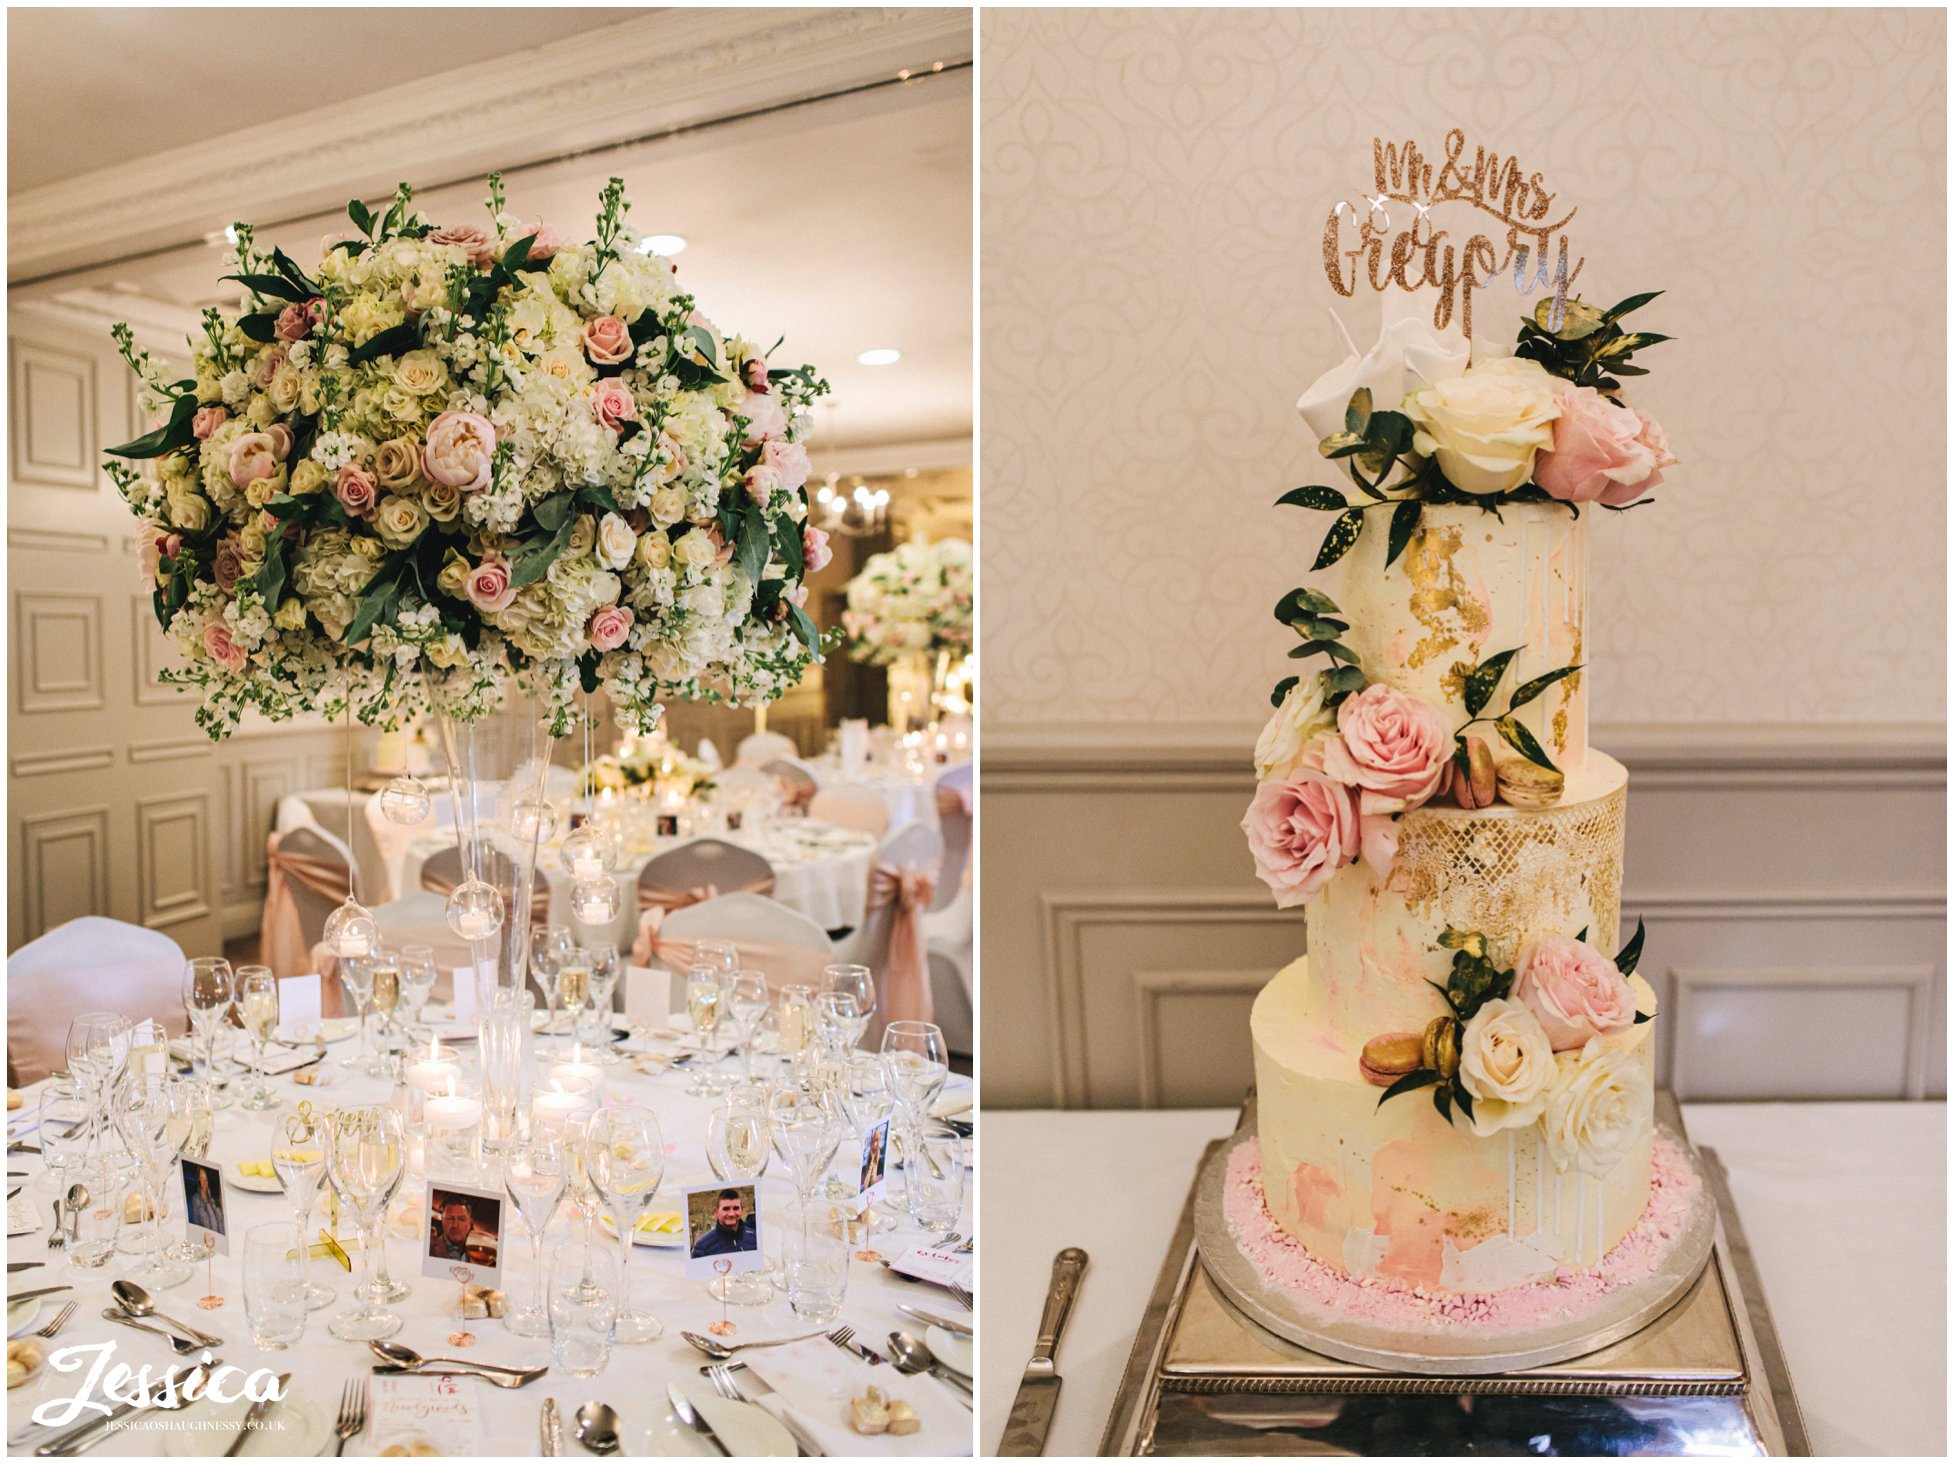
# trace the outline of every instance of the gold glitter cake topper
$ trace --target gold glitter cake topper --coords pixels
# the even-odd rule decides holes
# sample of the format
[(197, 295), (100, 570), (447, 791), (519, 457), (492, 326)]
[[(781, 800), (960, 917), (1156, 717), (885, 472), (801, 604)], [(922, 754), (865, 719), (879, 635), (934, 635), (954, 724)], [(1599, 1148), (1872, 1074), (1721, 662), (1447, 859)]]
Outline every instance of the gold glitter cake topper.
[[(1478, 149), (1465, 161), (1466, 133), (1457, 127), (1446, 134), (1444, 161), (1436, 167), (1411, 141), (1396, 145), (1374, 138), (1374, 193), (1363, 194), (1363, 207), (1339, 200), (1326, 221), (1322, 250), (1326, 273), (1337, 294), (1350, 297), (1364, 276), (1373, 290), (1438, 291), (1432, 323), (1446, 329), (1457, 306), (1464, 335), (1472, 335), (1472, 294), (1512, 266), (1516, 290), (1523, 296), (1544, 285), (1554, 290), (1549, 330), (1560, 329), (1568, 292), (1585, 259), (1570, 260), (1566, 227), (1578, 210), (1574, 207), (1555, 218), (1555, 195), (1547, 191), (1538, 172), (1524, 173), (1517, 159)], [(1485, 233), (1474, 233), (1460, 250), (1433, 219), (1433, 210), (1447, 204), (1468, 204), (1503, 225), (1503, 247)], [(1393, 232), (1392, 203), (1410, 211), (1410, 226)], [(1345, 240), (1346, 223), (1357, 228), (1354, 244)]]

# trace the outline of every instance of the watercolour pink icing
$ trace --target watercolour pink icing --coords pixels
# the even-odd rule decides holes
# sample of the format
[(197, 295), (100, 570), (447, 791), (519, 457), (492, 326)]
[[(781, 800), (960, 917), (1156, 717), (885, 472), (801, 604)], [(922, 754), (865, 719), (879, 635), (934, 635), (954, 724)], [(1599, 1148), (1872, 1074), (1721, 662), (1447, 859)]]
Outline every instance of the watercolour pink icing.
[(1318, 1261), (1276, 1224), (1264, 1201), (1259, 1140), (1247, 1138), (1230, 1153), (1224, 1189), (1223, 1211), (1233, 1238), (1270, 1286), (1346, 1318), (1402, 1328), (1470, 1328), (1476, 1332), (1523, 1331), (1577, 1317), (1620, 1286), (1647, 1279), (1659, 1269), (1686, 1221), (1701, 1182), (1676, 1141), (1660, 1132), (1655, 1136), (1649, 1201), (1639, 1219), (1596, 1266), (1561, 1269), (1554, 1278), (1486, 1295), (1427, 1291), (1431, 1283), (1394, 1273), (1359, 1279)]

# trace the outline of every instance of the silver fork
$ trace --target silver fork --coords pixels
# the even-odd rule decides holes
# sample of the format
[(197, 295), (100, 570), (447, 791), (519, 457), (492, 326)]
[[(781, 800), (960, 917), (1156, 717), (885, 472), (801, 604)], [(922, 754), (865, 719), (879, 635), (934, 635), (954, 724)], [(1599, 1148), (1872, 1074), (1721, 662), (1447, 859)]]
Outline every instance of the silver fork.
[(968, 1311), (974, 1311), (974, 1306), (971, 1294), (966, 1288), (959, 1284), (952, 1283), (948, 1288), (952, 1296)]
[(36, 1335), (50, 1339), (54, 1338), (76, 1310), (76, 1302), (66, 1302), (49, 1323), (37, 1329)]
[(852, 1326), (842, 1326), (827, 1334), (829, 1341), (841, 1349), (859, 1356), (873, 1365), (879, 1365), (883, 1360), (881, 1356), (861, 1343), (854, 1340), (856, 1332)]
[[(742, 1362), (714, 1364), (701, 1368), (717, 1392), (724, 1398), (764, 1408), (786, 1428), (795, 1440), (805, 1457), (825, 1457), (825, 1451), (800, 1425), (783, 1405), (769, 1406), (765, 1400), (774, 1394), (775, 1390)], [(732, 1374), (742, 1370), (746, 1370), (753, 1397), (745, 1397)]]
[(352, 1378), (347, 1381), (342, 1392), (340, 1409), (334, 1428), (338, 1441), (334, 1456), (342, 1455), (345, 1443), (364, 1429), (367, 1418), (367, 1384), (363, 1378)]

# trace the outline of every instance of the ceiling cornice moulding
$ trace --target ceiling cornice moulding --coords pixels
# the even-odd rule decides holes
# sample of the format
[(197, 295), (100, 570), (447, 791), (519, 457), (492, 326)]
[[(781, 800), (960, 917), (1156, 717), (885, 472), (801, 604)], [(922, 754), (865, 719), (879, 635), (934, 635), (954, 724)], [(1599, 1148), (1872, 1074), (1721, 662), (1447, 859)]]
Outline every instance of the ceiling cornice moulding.
[(403, 177), (426, 186), (776, 106), (971, 58), (970, 11), (920, 8), (770, 9), (667, 9), (515, 55), (438, 74), (417, 82), (9, 196), (9, 282), (18, 283), (193, 241), (237, 219), (279, 220), (336, 210), (349, 198), (383, 199)]

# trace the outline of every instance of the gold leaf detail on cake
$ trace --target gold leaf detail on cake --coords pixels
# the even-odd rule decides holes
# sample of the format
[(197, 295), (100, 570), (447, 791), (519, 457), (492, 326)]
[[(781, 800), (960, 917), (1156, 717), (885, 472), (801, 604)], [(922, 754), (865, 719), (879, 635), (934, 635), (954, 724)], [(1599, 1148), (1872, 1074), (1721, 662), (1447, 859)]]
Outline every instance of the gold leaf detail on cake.
[[(1412, 590), (1409, 603), (1412, 615), (1426, 632), (1407, 657), (1407, 669), (1417, 669), (1468, 641), (1475, 641), (1484, 635), (1490, 623), (1488, 607), (1473, 597), (1454, 560), (1463, 539), (1459, 526), (1425, 524), (1414, 535), (1401, 561)], [(1448, 674), (1447, 696), (1458, 696), (1459, 688), (1450, 683), (1460, 674), (1455, 670)]]

